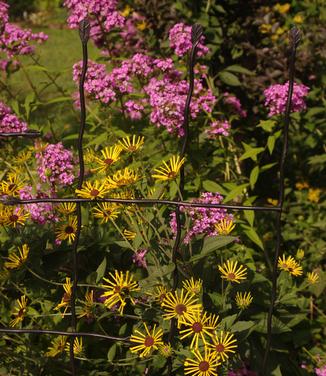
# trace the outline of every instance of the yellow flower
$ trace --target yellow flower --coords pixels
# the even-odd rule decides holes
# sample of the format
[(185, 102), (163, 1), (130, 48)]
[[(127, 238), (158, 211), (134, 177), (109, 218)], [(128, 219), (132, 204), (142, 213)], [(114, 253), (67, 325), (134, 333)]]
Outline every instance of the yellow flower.
[(12, 208), (7, 208), (4, 213), (4, 224), (15, 228), (19, 225), (24, 225), (26, 220), (29, 216), (29, 213), (26, 213), (23, 208), (19, 208), (11, 207)]
[(82, 189), (76, 189), (75, 191), (78, 195), (79, 197), (94, 200), (100, 198), (104, 198), (104, 195), (109, 192), (109, 189), (106, 183), (101, 183), (100, 181), (96, 180), (93, 182), (85, 182), (83, 185)]
[(299, 260), (302, 260), (304, 257), (304, 250), (302, 249), (298, 249), (296, 254), (296, 258)]
[(51, 346), (49, 346), (47, 351), (45, 354), (46, 357), (55, 357), (60, 354), (65, 350), (66, 343), (67, 341), (67, 337), (63, 336), (58, 336), (52, 341), (51, 342)]
[(161, 285), (158, 285), (157, 287), (156, 285), (153, 292), (148, 292), (147, 294), (151, 296), (153, 296), (154, 300), (158, 302), (160, 304), (162, 303), (168, 292), (168, 290), (165, 286)]
[(206, 335), (210, 337), (212, 336), (212, 332), (215, 328), (213, 326), (209, 326), (209, 317), (206, 312), (203, 313), (199, 311), (196, 312), (187, 316), (187, 317), (180, 320), (181, 324), (187, 327), (186, 329), (180, 330), (180, 340), (187, 338), (189, 336), (193, 336), (190, 346), (191, 350), (193, 348), (198, 349), (199, 341), (200, 338), (202, 342), (205, 346), (207, 344), (205, 336)]
[[(83, 347), (83, 342), (82, 337), (79, 338), (77, 337), (74, 338), (73, 348), (73, 352), (75, 356), (80, 357), (83, 355), (84, 348)], [(65, 350), (68, 355), (70, 354), (70, 343), (68, 340), (66, 344)]]
[(249, 306), (252, 302), (253, 298), (250, 292), (246, 292), (242, 293), (243, 292), (237, 292), (235, 300), (236, 302), (237, 307), (242, 310), (248, 308)]
[(100, 166), (96, 168), (93, 171), (106, 172), (108, 168), (120, 159), (120, 155), (122, 151), (122, 149), (120, 145), (113, 145), (115, 146), (107, 147), (103, 150), (101, 150), (102, 156), (102, 158), (96, 157), (94, 158), (94, 162), (98, 164)]
[(141, 20), (143, 21), (139, 22), (136, 26), (138, 30), (143, 31), (148, 27), (148, 25), (146, 21), (147, 20)]
[(246, 276), (247, 268), (242, 265), (241, 265), (237, 268), (238, 263), (237, 261), (227, 260), (227, 262), (223, 264), (223, 266), (218, 265), (218, 268), (222, 275), (221, 278), (225, 279), (228, 281), (233, 282), (240, 283), (240, 280), (246, 279)]
[(278, 200), (276, 199), (271, 198), (267, 198), (267, 203), (271, 204), (273, 206), (277, 206), (278, 204)]
[(295, 15), (293, 19), (294, 23), (299, 24), (303, 23), (304, 19), (302, 15), (298, 14), (296, 15)]
[(281, 5), (281, 4), (278, 3), (274, 5), (273, 9), (281, 14), (283, 14), (287, 13), (290, 9), (291, 6), (290, 3), (285, 3)]
[(295, 185), (298, 190), (308, 189), (309, 188), (309, 184), (306, 182), (297, 182), (299, 183), (295, 183), (297, 184)]
[(19, 176), (17, 174), (13, 173), (14, 174), (8, 174), (7, 179), (6, 181), (2, 181), (1, 184), (0, 189), (0, 193), (3, 195), (15, 196), (19, 196), (19, 191), (24, 188), (25, 184), (25, 180), (21, 180)]
[(171, 345), (168, 343), (163, 343), (163, 344), (159, 346), (159, 351), (162, 356), (166, 358), (168, 358), (173, 354), (173, 350)]
[(308, 283), (312, 285), (317, 283), (319, 280), (319, 275), (317, 273), (313, 272), (308, 272), (307, 275), (307, 279)]
[(16, 301), (16, 305), (14, 308), (14, 312), (11, 314), (16, 317), (15, 318), (11, 320), (9, 325), (12, 327), (14, 327), (23, 321), (25, 316), (27, 312), (27, 304), (28, 300), (25, 295), (23, 295), (18, 299)]
[(161, 166), (153, 170), (158, 174), (153, 174), (152, 177), (158, 180), (161, 180), (166, 181), (175, 179), (179, 172), (185, 161), (185, 160), (184, 156), (181, 160), (180, 156), (175, 156), (175, 155), (170, 158), (168, 162), (163, 161), (163, 166)]
[(207, 325), (214, 328), (215, 331), (218, 328), (219, 324), (218, 325), (219, 316), (215, 314), (209, 314), (208, 317)]
[(137, 151), (144, 146), (144, 138), (143, 136), (139, 136), (133, 135), (132, 138), (129, 136), (119, 141), (119, 143), (121, 147), (123, 150), (131, 152), (131, 153)]
[(259, 30), (262, 34), (266, 34), (270, 32), (272, 28), (272, 25), (270, 24), (262, 24), (261, 26), (260, 24)]
[(105, 306), (110, 309), (116, 305), (119, 305), (118, 310), (122, 316), (123, 315), (123, 311), (126, 304), (126, 299), (130, 299), (133, 305), (135, 303), (130, 293), (141, 290), (140, 289), (137, 282), (133, 280), (135, 278), (128, 270), (125, 274), (121, 271), (115, 270), (115, 274), (109, 272), (110, 279), (103, 278), (107, 285), (102, 285), (103, 289), (109, 290), (100, 296), (107, 299), (103, 302)]
[(213, 342), (214, 343), (209, 345), (217, 356), (223, 362), (230, 357), (228, 353), (235, 353), (235, 349), (237, 348), (236, 340), (234, 337), (234, 335), (228, 332), (221, 331), (220, 333), (216, 333), (212, 340)]
[(127, 240), (132, 240), (136, 237), (137, 233), (132, 231), (127, 230), (129, 229), (124, 229), (123, 232), (124, 235)]
[(117, 171), (112, 177), (107, 177), (107, 185), (111, 188), (117, 188), (123, 186), (128, 186), (134, 184), (139, 178), (138, 174), (134, 171), (127, 167), (122, 170)]
[(66, 215), (73, 214), (76, 210), (76, 203), (70, 202), (66, 202), (68, 203), (62, 203), (56, 208), (59, 213)]
[(222, 219), (222, 220), (214, 225), (216, 230), (217, 231), (219, 235), (228, 235), (232, 232), (235, 227), (235, 225), (232, 220), (228, 219)]
[(64, 224), (61, 224), (56, 231), (56, 239), (59, 240), (63, 241), (64, 240), (68, 240), (68, 244), (70, 244), (74, 241), (76, 237), (77, 227), (77, 217), (75, 216), (69, 216), (68, 219), (68, 223)]
[(195, 280), (194, 279), (192, 276), (191, 278), (182, 282), (182, 284), (185, 290), (195, 295), (201, 294), (200, 293), (202, 288), (202, 284), (203, 282), (201, 279)]
[(182, 289), (179, 297), (178, 291), (172, 292), (168, 292), (163, 300), (161, 305), (163, 309), (166, 313), (162, 315), (164, 320), (170, 320), (175, 317), (178, 321), (178, 328), (180, 328), (182, 318), (187, 320), (190, 314), (194, 314), (199, 311), (201, 311), (202, 306), (198, 302), (198, 298), (193, 295), (193, 294), (188, 292)]
[(130, 342), (138, 344), (130, 348), (131, 353), (136, 353), (140, 352), (140, 358), (146, 357), (152, 353), (152, 351), (157, 350), (160, 345), (163, 345), (162, 337), (163, 335), (163, 329), (156, 329), (156, 325), (154, 325), (153, 329), (150, 331), (145, 323), (143, 323), (146, 333), (143, 333), (137, 329), (135, 331), (136, 334), (133, 334), (130, 339)]
[(284, 254), (281, 259), (281, 257), (279, 257), (278, 262), (278, 268), (285, 271), (289, 272), (291, 275), (295, 276), (299, 276), (303, 274), (302, 268), (295, 260), (292, 256), (288, 256), (287, 259)]
[(193, 352), (195, 359), (187, 358), (184, 363), (185, 375), (200, 376), (217, 376), (216, 368), (221, 364), (218, 361), (219, 359), (213, 351), (205, 346), (204, 350), (205, 352), (203, 356), (198, 350), (193, 350)]
[(86, 164), (90, 164), (94, 162), (94, 161), (97, 156), (94, 151), (95, 150), (90, 149), (87, 149), (84, 155), (84, 161)]
[(24, 151), (19, 152), (17, 156), (15, 157), (14, 158), (14, 163), (17, 163), (19, 165), (26, 163), (31, 157), (32, 155), (31, 151), (26, 151), (22, 150)]
[(97, 204), (97, 207), (93, 208), (93, 217), (101, 219), (100, 223), (107, 223), (108, 221), (116, 219), (120, 213), (121, 212), (117, 209), (118, 207), (119, 206), (114, 203), (109, 203), (105, 202), (103, 203)]
[(62, 315), (63, 317), (67, 310), (70, 305), (71, 298), (72, 294), (72, 290), (73, 284), (71, 283), (71, 279), (68, 277), (66, 277), (66, 281), (63, 285), (64, 290), (64, 294), (62, 298), (60, 303), (53, 309), (55, 310), (59, 310), (64, 307), (64, 311)]
[(29, 251), (29, 247), (27, 244), (23, 244), (23, 246), (22, 247), (18, 247), (18, 255), (17, 253), (13, 253), (8, 256), (7, 260), (9, 260), (4, 263), (4, 267), (8, 269), (17, 269), (21, 267), (26, 261), (28, 257)]
[(94, 318), (94, 310), (95, 306), (94, 297), (94, 291), (92, 290), (85, 294), (85, 302), (83, 302), (83, 307), (77, 307), (78, 313), (78, 318), (86, 317), (87, 320), (92, 320), (90, 319)]
[(319, 202), (321, 190), (319, 189), (310, 188), (308, 191), (308, 200), (314, 203), (318, 203)]
[(126, 7), (119, 13), (124, 17), (128, 17), (131, 12), (132, 12), (132, 8), (128, 5), (124, 6)]

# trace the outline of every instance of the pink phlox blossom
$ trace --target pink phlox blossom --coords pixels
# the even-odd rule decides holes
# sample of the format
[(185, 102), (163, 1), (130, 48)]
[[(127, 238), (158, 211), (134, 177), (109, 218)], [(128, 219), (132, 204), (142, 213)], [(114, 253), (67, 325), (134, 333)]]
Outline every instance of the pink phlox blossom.
[(326, 365), (322, 366), (324, 367), (316, 368), (315, 370), (316, 376), (326, 376)]
[[(169, 36), (170, 46), (178, 56), (183, 56), (192, 48), (191, 35), (191, 30), (192, 30), (191, 26), (188, 26), (183, 23), (178, 23), (171, 28), (169, 32)], [(209, 49), (204, 44), (206, 38), (202, 35), (199, 45), (198, 43), (197, 54), (198, 56), (202, 56), (208, 53)]]
[(23, 132), (27, 130), (27, 124), (24, 122), (18, 119), (18, 117), (14, 114), (13, 114), (11, 109), (7, 106), (4, 103), (0, 102), (0, 132), (4, 133), (8, 132), (17, 133)]
[(235, 112), (239, 114), (239, 116), (244, 118), (247, 117), (247, 112), (244, 110), (243, 109), (240, 101), (236, 96), (232, 95), (227, 92), (226, 92), (222, 95), (224, 95), (224, 102), (232, 107)]
[(206, 133), (208, 134), (209, 138), (214, 138), (219, 135), (229, 136), (229, 131), (231, 127), (230, 123), (227, 121), (213, 121), (208, 129), (206, 129)]
[[(264, 91), (265, 101), (265, 105), (269, 110), (269, 116), (285, 113), (289, 86), (289, 81), (284, 84), (276, 84), (272, 85)], [(292, 103), (291, 112), (298, 112), (304, 110), (306, 107), (305, 98), (309, 91), (309, 87), (301, 84), (294, 83), (292, 99)]]
[(147, 265), (145, 257), (148, 252), (148, 250), (146, 249), (140, 249), (135, 252), (132, 257), (133, 263), (135, 263), (137, 267), (147, 268)]
[(132, 100), (128, 100), (128, 101), (124, 103), (125, 114), (133, 120), (140, 120), (142, 117), (143, 116), (142, 111), (144, 110), (144, 106), (143, 105)]

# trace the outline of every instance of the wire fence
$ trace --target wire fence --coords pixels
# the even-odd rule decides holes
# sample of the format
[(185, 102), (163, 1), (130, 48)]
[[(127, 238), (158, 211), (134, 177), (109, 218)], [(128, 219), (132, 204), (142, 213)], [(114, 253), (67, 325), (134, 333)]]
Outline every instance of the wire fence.
[[(91, 337), (115, 341), (128, 342), (130, 337), (116, 337), (97, 333), (77, 332), (76, 325), (77, 321), (76, 312), (76, 293), (78, 285), (78, 276), (77, 255), (82, 224), (81, 207), (83, 203), (91, 202), (95, 203), (104, 202), (117, 203), (121, 205), (137, 204), (143, 206), (165, 205), (175, 207), (177, 229), (172, 254), (172, 261), (175, 266), (171, 276), (173, 290), (177, 288), (179, 280), (178, 261), (178, 251), (180, 246), (183, 217), (180, 207), (222, 208), (237, 211), (245, 210), (275, 212), (276, 240), (273, 262), (272, 285), (270, 296), (270, 308), (268, 313), (266, 326), (267, 332), (265, 351), (261, 367), (261, 376), (266, 376), (272, 337), (272, 319), (276, 300), (277, 282), (277, 265), (282, 239), (282, 226), (281, 219), (283, 210), (285, 181), (285, 167), (288, 150), (288, 138), (295, 69), (296, 52), (300, 39), (299, 29), (293, 28), (290, 32), (289, 63), (289, 84), (283, 130), (283, 144), (279, 164), (279, 194), (278, 205), (273, 207), (213, 204), (208, 204), (175, 200), (147, 199), (120, 199), (112, 198), (92, 200), (74, 197), (66, 198), (19, 199), (14, 197), (2, 197), (0, 201), (5, 205), (20, 205), (40, 203), (58, 203), (71, 202), (76, 203), (77, 217), (77, 228), (75, 240), (72, 245), (73, 261), (71, 278), (73, 282), (71, 300), (71, 321), (69, 331), (63, 331), (39, 329), (24, 329), (0, 328), (0, 334), (32, 334), (61, 335), (70, 337), (69, 353), (71, 372), (73, 376), (78, 374), (75, 360), (73, 343), (76, 337)], [(80, 121), (79, 134), (77, 143), (79, 163), (79, 175), (77, 188), (81, 190), (84, 180), (84, 163), (83, 138), (86, 121), (86, 109), (84, 88), (88, 66), (88, 43), (90, 31), (90, 22), (86, 19), (80, 23), (79, 32), (82, 47), (83, 63), (79, 85), (80, 103)], [(197, 48), (204, 31), (200, 25), (196, 24), (192, 26), (192, 48), (190, 52), (188, 69), (189, 85), (184, 113), (183, 128), (184, 132), (180, 153), (181, 158), (186, 155), (189, 138), (189, 120), (190, 106), (194, 88), (194, 70)], [(0, 133), (0, 138), (10, 139), (19, 137), (28, 138), (38, 138), (42, 133), (35, 131), (27, 131), (19, 133)], [(176, 331), (176, 319), (172, 319), (170, 325), (169, 340), (173, 347)], [(184, 164), (180, 170), (179, 191), (183, 197), (185, 182)], [(172, 375), (173, 358), (169, 357), (167, 364), (167, 375)]]

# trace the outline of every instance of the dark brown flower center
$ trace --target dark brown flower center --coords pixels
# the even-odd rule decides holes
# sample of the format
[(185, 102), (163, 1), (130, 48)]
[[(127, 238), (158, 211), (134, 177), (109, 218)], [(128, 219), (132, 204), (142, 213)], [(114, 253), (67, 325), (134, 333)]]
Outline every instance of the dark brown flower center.
[(145, 347), (150, 347), (154, 345), (154, 338), (150, 336), (147, 336), (145, 339), (144, 343)]
[(216, 351), (220, 353), (224, 352), (225, 348), (223, 344), (219, 343), (221, 344), (217, 344), (215, 347)]
[(96, 197), (100, 192), (98, 191), (100, 190), (94, 189), (90, 191), (90, 195), (94, 197)]
[(209, 370), (210, 366), (208, 362), (206, 361), (201, 361), (199, 364), (199, 370), (203, 372), (205, 372)]
[(63, 301), (66, 302), (70, 302), (71, 295), (70, 294), (65, 292), (63, 296)]
[(14, 214), (9, 217), (10, 221), (15, 222), (17, 222), (19, 218), (17, 215)]
[(16, 190), (17, 189), (17, 185), (13, 183), (8, 186), (8, 187), (10, 191), (12, 190)]
[(187, 312), (187, 307), (183, 304), (178, 304), (177, 306), (176, 304), (175, 311), (178, 315), (183, 315), (184, 312)]
[(193, 332), (198, 333), (202, 331), (203, 327), (203, 325), (199, 322), (195, 322), (192, 326), (192, 328)]
[(26, 311), (26, 309), (24, 308), (22, 308), (18, 311), (17, 316), (20, 317), (24, 316), (24, 315)]
[(235, 275), (235, 274), (231, 272), (232, 273), (228, 273), (227, 278), (231, 280), (234, 280), (236, 276)]
[(167, 174), (168, 178), (174, 178), (176, 176), (176, 172), (172, 171), (171, 171)]
[(70, 234), (74, 233), (74, 228), (73, 227), (68, 225), (67, 227), (66, 225), (65, 232), (66, 234)]
[(112, 159), (108, 158), (104, 160), (104, 163), (108, 165), (110, 165), (115, 161)]

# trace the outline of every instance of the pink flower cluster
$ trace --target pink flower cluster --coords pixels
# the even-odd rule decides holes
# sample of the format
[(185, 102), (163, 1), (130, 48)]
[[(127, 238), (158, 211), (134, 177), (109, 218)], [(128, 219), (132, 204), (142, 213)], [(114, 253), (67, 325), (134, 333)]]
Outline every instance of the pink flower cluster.
[(137, 252), (136, 251), (132, 257), (133, 263), (135, 263), (136, 266), (144, 268), (147, 268), (147, 263), (145, 257), (148, 252), (148, 250), (146, 249), (139, 249)]
[(68, 24), (70, 28), (78, 28), (80, 21), (87, 17), (90, 19), (91, 30), (90, 35), (92, 39), (98, 47), (102, 47), (105, 42), (105, 33), (109, 33), (113, 28), (123, 28), (126, 19), (117, 11), (117, 0), (65, 0), (64, 4), (69, 10)]
[(320, 368), (316, 368), (315, 370), (316, 376), (326, 376), (326, 365)]
[[(36, 203), (34, 204), (26, 204), (24, 207), (30, 214), (32, 220), (37, 223), (43, 225), (49, 222), (57, 222), (59, 220), (54, 211), (53, 205), (50, 203)], [(36, 196), (33, 196), (32, 191), (32, 186), (25, 186), (19, 193), (21, 199), (46, 198), (50, 197), (54, 197), (53, 195), (49, 196), (49, 195), (38, 190)]]
[[(191, 26), (188, 26), (183, 23), (178, 23), (171, 28), (169, 32), (169, 36), (170, 46), (179, 57), (184, 56), (192, 48), (191, 35), (191, 30), (192, 30)], [(208, 53), (210, 49), (204, 45), (205, 39), (203, 35), (198, 45), (197, 52), (198, 56), (202, 56)]]
[[(265, 104), (269, 109), (269, 116), (271, 116), (284, 113), (286, 109), (286, 105), (289, 86), (289, 82), (287, 82), (283, 85), (277, 84), (272, 85), (264, 91), (265, 100)], [(294, 83), (292, 101), (292, 105), (291, 112), (298, 112), (303, 110), (306, 108), (305, 97), (307, 96), (309, 89), (308, 87), (302, 84), (298, 84)]]
[[(180, 207), (181, 211), (186, 213), (190, 218), (191, 222), (190, 229), (186, 234), (184, 239), (184, 243), (187, 244), (191, 241), (191, 239), (197, 235), (204, 234), (208, 236), (216, 236), (219, 234), (216, 230), (214, 225), (224, 219), (231, 220), (233, 219), (232, 215), (227, 213), (226, 209), (214, 208), (206, 208), (196, 207), (192, 208), (186, 207)], [(218, 193), (204, 192), (199, 199), (192, 200), (193, 202), (200, 203), (221, 204), (223, 197)], [(176, 234), (177, 231), (176, 214), (172, 212), (170, 222), (170, 226), (173, 233)]]
[(229, 131), (231, 127), (230, 123), (227, 121), (214, 121), (210, 124), (210, 128), (207, 129), (206, 132), (208, 134), (209, 138), (214, 138), (219, 135), (229, 136)]
[(242, 107), (241, 103), (239, 99), (233, 95), (232, 95), (227, 92), (226, 92), (222, 95), (224, 95), (224, 102), (232, 107), (232, 108), (239, 116), (244, 118), (247, 116), (247, 112), (246, 111), (242, 109)]
[(30, 46), (30, 42), (36, 42), (41, 43), (47, 40), (49, 37), (42, 32), (38, 33), (32, 33), (31, 30), (25, 29), (21, 29), (19, 26), (9, 23), (8, 10), (8, 6), (5, 2), (0, 2), (0, 52), (4, 52), (7, 56), (8, 59), (12, 59), (15, 55), (26, 55), (34, 53), (35, 47), (31, 45)]
[(4, 133), (9, 132), (18, 133), (23, 132), (27, 130), (27, 124), (18, 119), (18, 117), (14, 114), (13, 114), (11, 109), (7, 106), (4, 103), (0, 102), (0, 132)]
[(53, 185), (57, 184), (66, 185), (71, 185), (74, 180), (73, 167), (74, 169), (73, 161), (73, 157), (72, 152), (64, 148), (61, 142), (55, 144), (51, 144), (47, 145), (44, 151), (36, 153), (37, 162), (39, 167), (38, 168), (38, 172), (42, 181), (45, 182), (49, 182)]

